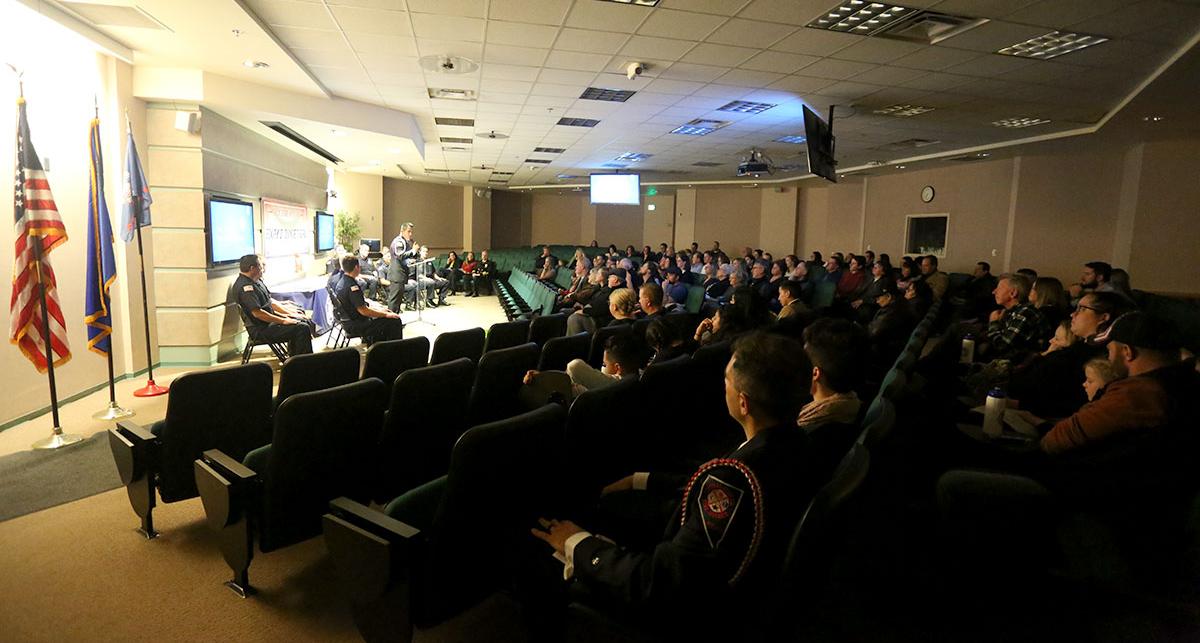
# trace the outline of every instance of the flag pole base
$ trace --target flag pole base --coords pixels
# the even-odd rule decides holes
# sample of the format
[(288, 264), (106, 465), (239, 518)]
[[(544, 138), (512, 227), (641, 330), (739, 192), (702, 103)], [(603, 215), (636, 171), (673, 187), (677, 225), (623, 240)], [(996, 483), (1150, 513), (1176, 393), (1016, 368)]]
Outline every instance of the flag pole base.
[(52, 436), (36, 442), (32, 445), (32, 449), (46, 449), (50, 450), (57, 449), (73, 445), (83, 441), (83, 436), (75, 434), (65, 434), (60, 427), (55, 427)]
[(114, 401), (110, 401), (109, 405), (103, 410), (93, 414), (92, 417), (97, 420), (109, 421), (113, 421), (135, 415), (133, 410), (123, 408)]
[(134, 391), (133, 395), (137, 397), (150, 397), (162, 395), (169, 392), (169, 387), (158, 386), (151, 378), (145, 386)]

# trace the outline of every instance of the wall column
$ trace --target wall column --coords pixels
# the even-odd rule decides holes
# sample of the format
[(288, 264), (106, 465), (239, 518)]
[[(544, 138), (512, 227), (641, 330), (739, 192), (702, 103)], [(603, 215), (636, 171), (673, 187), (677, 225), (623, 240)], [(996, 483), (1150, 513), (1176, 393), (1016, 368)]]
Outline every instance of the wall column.
[(696, 203), (697, 193), (695, 189), (677, 190), (675, 199), (674, 236), (670, 243), (678, 248), (680, 243), (690, 245), (696, 234)]

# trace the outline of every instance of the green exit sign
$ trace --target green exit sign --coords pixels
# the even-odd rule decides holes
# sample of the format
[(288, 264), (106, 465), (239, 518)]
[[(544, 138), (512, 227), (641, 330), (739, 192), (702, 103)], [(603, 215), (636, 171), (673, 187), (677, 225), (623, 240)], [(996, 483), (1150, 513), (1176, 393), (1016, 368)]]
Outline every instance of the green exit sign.
[(658, 189), (654, 186), (649, 186), (646, 191), (646, 196), (654, 196), (658, 194)]

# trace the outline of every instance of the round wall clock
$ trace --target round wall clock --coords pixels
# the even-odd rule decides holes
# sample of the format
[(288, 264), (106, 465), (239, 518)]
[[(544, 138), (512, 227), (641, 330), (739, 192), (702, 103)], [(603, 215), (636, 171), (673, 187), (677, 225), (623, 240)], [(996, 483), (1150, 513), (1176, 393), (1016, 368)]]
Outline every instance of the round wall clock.
[(932, 186), (926, 185), (921, 191), (921, 200), (925, 203), (929, 203), (933, 201), (935, 197), (935, 191)]

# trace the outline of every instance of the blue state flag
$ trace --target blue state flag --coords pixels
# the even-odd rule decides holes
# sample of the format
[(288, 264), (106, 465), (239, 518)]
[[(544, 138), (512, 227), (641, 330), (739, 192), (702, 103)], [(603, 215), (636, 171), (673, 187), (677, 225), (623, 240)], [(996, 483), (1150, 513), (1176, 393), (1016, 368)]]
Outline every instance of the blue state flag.
[(98, 119), (93, 119), (90, 128), (90, 180), (89, 199), (85, 320), (88, 336), (88, 348), (96, 353), (107, 356), (111, 350), (111, 330), (112, 326), (109, 291), (116, 278), (116, 269), (113, 248), (113, 236), (103, 188), (103, 166)]
[(149, 189), (136, 148), (132, 132), (129, 130), (127, 143), (126, 166), (124, 172), (124, 200), (121, 221), (121, 238), (127, 243), (132, 241), (138, 228), (151, 225), (150, 206), (153, 201)]

